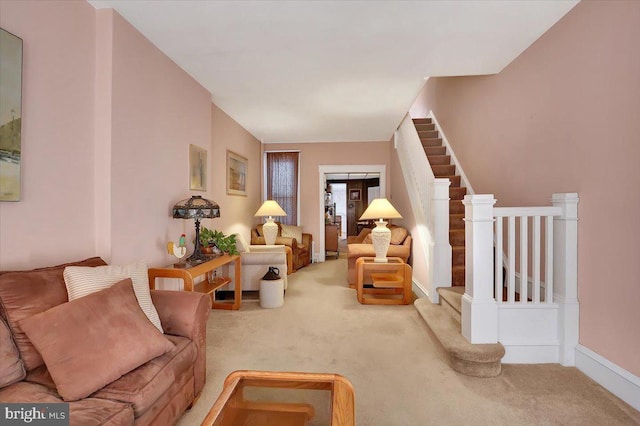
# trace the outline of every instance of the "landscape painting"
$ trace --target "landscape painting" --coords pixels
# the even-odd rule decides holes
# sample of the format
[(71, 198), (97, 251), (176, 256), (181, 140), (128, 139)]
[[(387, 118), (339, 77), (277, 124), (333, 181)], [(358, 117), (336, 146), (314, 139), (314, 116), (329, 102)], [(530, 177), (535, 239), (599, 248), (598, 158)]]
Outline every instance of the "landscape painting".
[(227, 150), (227, 194), (232, 195), (238, 195), (245, 196), (247, 195), (246, 186), (248, 163), (248, 159), (231, 151)]
[(20, 201), (21, 153), (21, 99), (22, 77), (22, 40), (14, 35), (0, 28), (0, 89), (0, 201)]

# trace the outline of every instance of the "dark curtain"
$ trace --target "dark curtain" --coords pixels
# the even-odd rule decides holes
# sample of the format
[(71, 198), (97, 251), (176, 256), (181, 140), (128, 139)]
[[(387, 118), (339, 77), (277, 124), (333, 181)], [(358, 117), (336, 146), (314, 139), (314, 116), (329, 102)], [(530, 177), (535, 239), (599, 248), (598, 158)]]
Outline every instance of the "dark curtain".
[(297, 225), (298, 185), (298, 174), (299, 152), (267, 152), (267, 199), (276, 201), (283, 209), (287, 213), (286, 217), (277, 218), (281, 223), (291, 225)]

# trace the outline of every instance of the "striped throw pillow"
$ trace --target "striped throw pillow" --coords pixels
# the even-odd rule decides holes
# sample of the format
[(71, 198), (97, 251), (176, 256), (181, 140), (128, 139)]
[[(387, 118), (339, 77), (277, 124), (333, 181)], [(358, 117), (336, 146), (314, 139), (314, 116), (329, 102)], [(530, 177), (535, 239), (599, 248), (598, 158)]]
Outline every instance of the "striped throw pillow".
[(63, 274), (65, 283), (67, 290), (69, 301), (74, 300), (110, 287), (114, 284), (127, 278), (131, 278), (133, 285), (134, 292), (140, 307), (147, 317), (160, 332), (164, 333), (157, 311), (152, 302), (148, 282), (148, 271), (145, 262), (141, 261), (130, 264), (121, 266), (117, 265), (110, 265), (95, 267), (84, 267), (70, 266), (65, 268)]

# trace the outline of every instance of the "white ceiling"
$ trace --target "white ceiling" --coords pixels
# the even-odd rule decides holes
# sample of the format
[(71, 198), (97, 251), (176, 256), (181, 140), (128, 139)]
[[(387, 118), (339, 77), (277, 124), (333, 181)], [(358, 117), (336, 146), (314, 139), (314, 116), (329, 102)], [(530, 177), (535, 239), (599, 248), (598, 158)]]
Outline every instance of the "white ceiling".
[(425, 77), (490, 74), (499, 72), (546, 31), (576, 4), (578, 0), (560, 1), (520, 0), (478, 1), (256, 1), (88, 0), (96, 8), (112, 7), (210, 92), (215, 103), (257, 138), (266, 143), (283, 142), (377, 141), (389, 140), (423, 85)]

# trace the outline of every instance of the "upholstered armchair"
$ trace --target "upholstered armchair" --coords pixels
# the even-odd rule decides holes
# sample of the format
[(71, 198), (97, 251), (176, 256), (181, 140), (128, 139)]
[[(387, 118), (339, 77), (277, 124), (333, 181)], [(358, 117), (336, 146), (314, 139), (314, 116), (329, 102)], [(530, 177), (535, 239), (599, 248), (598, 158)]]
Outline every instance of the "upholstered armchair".
[[(291, 252), (287, 262), (289, 274), (297, 270), (311, 263), (312, 239), (312, 235), (307, 233), (302, 233), (302, 227), (298, 226), (284, 225), (277, 222), (278, 228), (278, 233), (275, 244), (278, 245), (284, 245), (289, 248)], [(251, 245), (266, 245), (262, 228), (262, 223), (252, 230), (251, 239)]]
[[(375, 257), (375, 253), (370, 235), (371, 229), (365, 227), (358, 236), (351, 236), (347, 238), (347, 247), (348, 283), (355, 285), (356, 279), (356, 272), (355, 268), (356, 260), (360, 257)], [(412, 238), (406, 229), (398, 226), (390, 226), (392, 234), (391, 241), (386, 257), (397, 257), (402, 258), (405, 263), (408, 262), (411, 252), (411, 248)]]
[[(247, 244), (245, 239), (236, 233), (236, 247), (240, 255), (242, 291), (258, 291), (261, 278), (268, 272), (269, 267), (275, 267), (279, 269), (280, 275), (284, 281), (284, 288), (287, 289), (287, 274), (288, 270), (287, 261), (287, 256), (288, 248), (283, 245), (274, 245), (270, 246), (262, 245), (251, 245)], [(228, 268), (228, 272), (234, 279), (235, 268)], [(229, 284), (224, 290), (233, 290), (233, 284)]]

